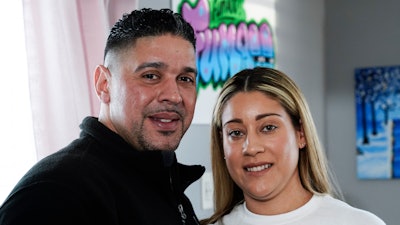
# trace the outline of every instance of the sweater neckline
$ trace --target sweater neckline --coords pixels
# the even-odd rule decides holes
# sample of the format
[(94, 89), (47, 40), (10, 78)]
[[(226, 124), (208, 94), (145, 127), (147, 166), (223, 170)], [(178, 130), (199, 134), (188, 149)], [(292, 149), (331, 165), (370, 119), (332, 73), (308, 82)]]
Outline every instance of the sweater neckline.
[(287, 223), (291, 221), (297, 220), (302, 217), (304, 217), (308, 215), (314, 211), (317, 210), (320, 205), (321, 201), (324, 197), (319, 195), (314, 194), (310, 200), (307, 203), (300, 207), (296, 209), (289, 212), (276, 215), (261, 215), (253, 213), (246, 207), (246, 203), (244, 203), (240, 206), (241, 210), (244, 214), (244, 218), (246, 218), (246, 222), (249, 224), (257, 224), (256, 221), (267, 221), (268, 223), (281, 224), (282, 222), (286, 224)]

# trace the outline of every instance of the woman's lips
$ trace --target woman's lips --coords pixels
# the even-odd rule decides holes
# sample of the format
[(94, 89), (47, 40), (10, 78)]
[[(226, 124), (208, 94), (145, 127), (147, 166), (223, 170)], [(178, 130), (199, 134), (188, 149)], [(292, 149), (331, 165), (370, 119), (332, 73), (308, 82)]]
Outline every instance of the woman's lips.
[(259, 172), (267, 169), (271, 167), (273, 165), (270, 163), (265, 163), (267, 164), (263, 164), (254, 166), (247, 166), (243, 168), (248, 172)]

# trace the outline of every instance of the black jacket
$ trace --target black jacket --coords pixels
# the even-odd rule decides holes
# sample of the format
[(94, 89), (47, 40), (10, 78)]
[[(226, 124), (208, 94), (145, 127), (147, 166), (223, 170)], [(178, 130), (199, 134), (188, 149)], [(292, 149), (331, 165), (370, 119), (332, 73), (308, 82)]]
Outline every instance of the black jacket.
[(145, 224), (160, 225), (199, 224), (189, 200), (184, 194), (184, 190), (193, 182), (200, 178), (205, 169), (201, 166), (188, 166), (177, 163), (175, 153), (168, 151), (138, 151), (134, 149), (119, 136), (100, 123), (96, 118), (87, 117), (81, 125), (82, 131), (80, 137), (65, 148), (45, 158), (36, 164), (20, 181), (0, 208), (0, 225), (17, 224), (38, 224), (42, 225), (51, 224), (69, 224), (73, 225), (82, 224), (88, 225)]

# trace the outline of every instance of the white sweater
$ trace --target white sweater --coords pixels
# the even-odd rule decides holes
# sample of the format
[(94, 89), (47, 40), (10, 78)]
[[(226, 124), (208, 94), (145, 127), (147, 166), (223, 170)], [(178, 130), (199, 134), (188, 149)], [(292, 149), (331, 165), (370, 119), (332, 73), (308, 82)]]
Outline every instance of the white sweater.
[(245, 203), (236, 206), (230, 214), (226, 215), (215, 224), (220, 225), (385, 225), (385, 222), (375, 215), (367, 211), (355, 208), (344, 202), (327, 195), (315, 195), (304, 205), (297, 209), (287, 213), (276, 215), (269, 215), (271, 216), (254, 214), (247, 209)]

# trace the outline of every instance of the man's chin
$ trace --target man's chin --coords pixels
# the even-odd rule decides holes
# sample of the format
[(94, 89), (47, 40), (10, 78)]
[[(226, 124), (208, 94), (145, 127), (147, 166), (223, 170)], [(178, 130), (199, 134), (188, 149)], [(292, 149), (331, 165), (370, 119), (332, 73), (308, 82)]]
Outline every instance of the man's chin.
[(150, 143), (149, 144), (150, 147), (155, 150), (168, 151), (174, 151), (178, 148), (180, 140), (181, 140), (180, 138), (176, 138), (168, 137), (169, 138), (163, 137), (159, 137), (158, 139), (154, 139), (154, 141)]
[(151, 150), (172, 151), (176, 150), (177, 149), (182, 138), (183, 137), (182, 130), (166, 131), (154, 130), (152, 131), (148, 131), (146, 136), (140, 136), (139, 139), (138, 143), (143, 147), (143, 149)]

